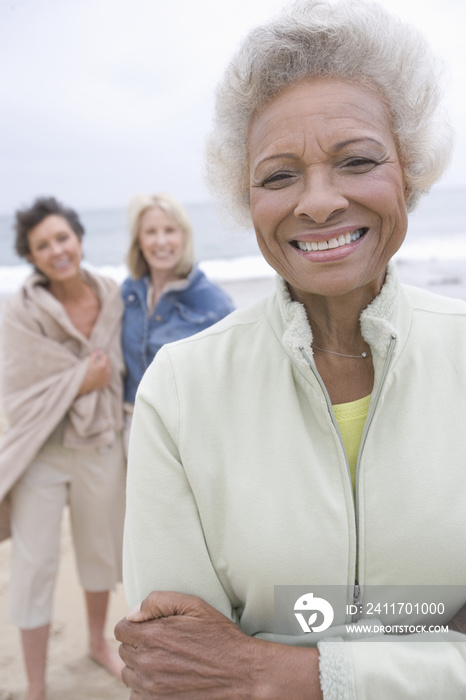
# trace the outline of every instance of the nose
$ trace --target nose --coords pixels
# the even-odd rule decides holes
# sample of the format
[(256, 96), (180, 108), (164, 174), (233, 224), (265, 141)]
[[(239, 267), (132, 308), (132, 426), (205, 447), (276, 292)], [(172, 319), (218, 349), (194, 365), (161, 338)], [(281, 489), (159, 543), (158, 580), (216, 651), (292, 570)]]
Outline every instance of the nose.
[(52, 255), (61, 255), (63, 246), (62, 245), (59, 241), (52, 241), (51, 245), (51, 249)]
[(156, 232), (155, 241), (158, 245), (164, 245), (166, 242), (168, 237), (165, 231), (162, 229), (163, 230), (159, 230)]
[(302, 218), (304, 217), (312, 219), (315, 223), (321, 224), (326, 222), (331, 218), (333, 214), (346, 210), (349, 204), (348, 200), (330, 174), (321, 169), (317, 169), (308, 171), (294, 211), (295, 216)]

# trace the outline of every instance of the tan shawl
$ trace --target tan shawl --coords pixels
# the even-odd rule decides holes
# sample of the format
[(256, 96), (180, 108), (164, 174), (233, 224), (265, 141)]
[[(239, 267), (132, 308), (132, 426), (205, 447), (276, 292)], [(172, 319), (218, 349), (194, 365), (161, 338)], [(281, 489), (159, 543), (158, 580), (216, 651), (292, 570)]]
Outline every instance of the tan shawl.
[[(109, 444), (122, 426), (122, 380), (124, 369), (120, 341), (123, 306), (118, 286), (113, 280), (83, 271), (84, 279), (96, 292), (101, 304), (101, 310), (89, 339), (82, 335), (71, 322), (63, 306), (46, 290), (44, 277), (37, 273), (31, 275), (18, 293), (5, 302), (2, 321), (2, 408), (6, 421), (6, 429), (0, 441), (0, 502), (0, 540), (8, 535), (8, 503), (4, 500), (11, 488), (31, 463), (48, 438), (66, 415), (63, 445), (77, 450)], [(107, 388), (76, 397), (86, 374), (90, 353), (96, 349), (101, 349), (109, 355), (112, 368), (112, 379)]]

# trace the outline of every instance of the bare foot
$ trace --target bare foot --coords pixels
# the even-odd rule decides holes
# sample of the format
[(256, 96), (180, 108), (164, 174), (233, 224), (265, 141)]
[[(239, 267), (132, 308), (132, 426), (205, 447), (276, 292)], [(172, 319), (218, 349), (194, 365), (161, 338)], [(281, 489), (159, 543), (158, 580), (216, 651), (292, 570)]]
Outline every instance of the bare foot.
[(125, 665), (115, 650), (111, 649), (107, 642), (104, 642), (101, 646), (90, 649), (89, 654), (89, 658), (102, 667), (110, 674), (121, 680), (121, 672)]
[(27, 700), (46, 700), (46, 688), (45, 683), (31, 683), (28, 688), (25, 698)]

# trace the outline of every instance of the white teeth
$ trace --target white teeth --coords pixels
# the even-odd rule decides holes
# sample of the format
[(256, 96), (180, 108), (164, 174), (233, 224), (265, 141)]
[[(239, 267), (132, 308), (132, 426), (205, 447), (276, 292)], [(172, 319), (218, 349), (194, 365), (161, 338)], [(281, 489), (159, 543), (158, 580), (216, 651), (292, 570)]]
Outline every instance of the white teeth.
[(366, 229), (359, 229), (351, 233), (342, 234), (337, 238), (333, 238), (327, 241), (312, 242), (306, 241), (296, 241), (297, 247), (304, 252), (311, 251), (334, 249), (351, 243), (359, 239), (365, 230)]

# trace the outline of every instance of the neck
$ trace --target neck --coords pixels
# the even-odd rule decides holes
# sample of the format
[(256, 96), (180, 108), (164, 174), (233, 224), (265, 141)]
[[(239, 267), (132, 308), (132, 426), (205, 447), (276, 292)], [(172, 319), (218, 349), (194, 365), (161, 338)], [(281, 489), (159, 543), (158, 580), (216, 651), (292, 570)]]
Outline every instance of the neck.
[(57, 282), (53, 280), (49, 280), (48, 288), (50, 293), (58, 300), (63, 303), (63, 302), (77, 300), (87, 293), (88, 288), (81, 274), (78, 275), (69, 280)]
[(154, 306), (161, 296), (166, 286), (170, 283), (178, 280), (180, 277), (172, 271), (161, 272), (150, 271), (150, 277), (153, 293), (153, 300)]
[(348, 355), (359, 355), (363, 352), (368, 350), (368, 346), (362, 336), (360, 324), (360, 317), (362, 312), (373, 299), (374, 295), (368, 295), (366, 290), (360, 289), (344, 296), (328, 297), (317, 295), (308, 295), (304, 298), (292, 290), (292, 297), (304, 305), (313, 336), (313, 343), (320, 348)]
[(171, 270), (166, 272), (161, 272), (159, 271), (150, 273), (150, 279), (153, 290), (161, 294), (165, 287), (171, 282), (175, 282), (181, 278)]

